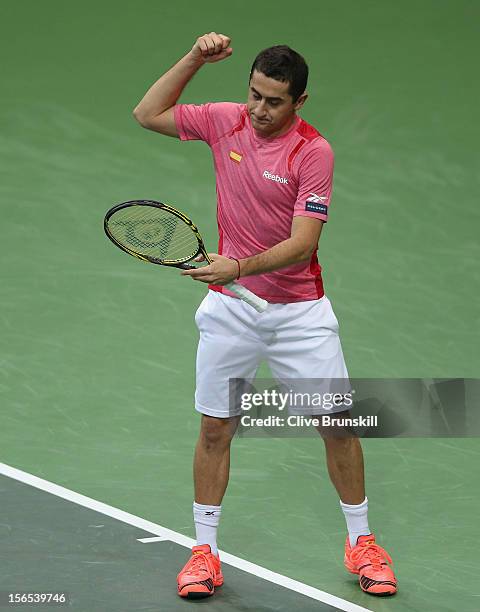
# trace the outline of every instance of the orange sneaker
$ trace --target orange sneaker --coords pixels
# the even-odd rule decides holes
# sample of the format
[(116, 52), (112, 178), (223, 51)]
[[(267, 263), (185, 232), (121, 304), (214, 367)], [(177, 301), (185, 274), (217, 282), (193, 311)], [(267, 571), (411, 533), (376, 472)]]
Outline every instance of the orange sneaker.
[(372, 594), (380, 596), (386, 596), (395, 594), (397, 590), (397, 581), (392, 569), (388, 566), (387, 561), (392, 564), (392, 559), (386, 551), (375, 542), (375, 536), (371, 534), (364, 536), (360, 536), (357, 540), (357, 544), (352, 549), (348, 535), (346, 540), (344, 562), (346, 569), (352, 573), (359, 575), (359, 584), (363, 591)]
[(177, 582), (178, 594), (182, 597), (186, 597), (192, 599), (206, 597), (213, 594), (215, 587), (221, 586), (223, 582), (220, 559), (212, 553), (209, 544), (194, 546), (192, 549), (192, 556), (177, 576)]

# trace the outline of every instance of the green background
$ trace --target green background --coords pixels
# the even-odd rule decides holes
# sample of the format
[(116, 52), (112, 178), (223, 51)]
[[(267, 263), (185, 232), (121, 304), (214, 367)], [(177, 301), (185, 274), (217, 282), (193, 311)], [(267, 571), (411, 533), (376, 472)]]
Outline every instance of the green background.
[[(26, 0), (1, 6), (2, 95), (0, 101), (0, 178), (2, 291), (1, 328), (1, 461), (192, 536), (191, 458), (200, 420), (193, 410), (194, 368), (197, 333), (192, 316), (207, 287), (125, 256), (104, 239), (102, 215), (114, 203), (135, 198), (161, 199), (187, 211), (199, 226), (211, 251), (216, 247), (214, 171), (209, 151), (204, 143), (183, 143), (140, 129), (131, 112), (151, 83), (191, 48), (196, 37), (211, 30), (231, 35), (234, 54), (228, 61), (204, 67), (185, 91), (180, 101), (245, 100), (249, 67), (259, 49), (284, 42), (302, 53), (310, 65), (309, 95), (301, 116), (320, 130), (333, 146), (336, 162), (331, 218), (318, 248), (326, 289), (340, 322), (343, 347), (352, 377), (477, 377), (479, 369), (478, 174), (477, 77), (479, 3), (464, 0), (272, 2), (258, 4), (174, 2), (67, 2)], [(237, 439), (234, 444), (232, 473), (220, 529), (220, 546), (229, 552), (375, 610), (473, 610), (479, 567), (471, 543), (479, 494), (475, 482), (480, 449), (478, 440), (365, 440), (370, 525), (393, 556), (400, 583), (398, 597), (386, 601), (365, 596), (341, 568), (345, 524), (326, 472), (321, 441)]]

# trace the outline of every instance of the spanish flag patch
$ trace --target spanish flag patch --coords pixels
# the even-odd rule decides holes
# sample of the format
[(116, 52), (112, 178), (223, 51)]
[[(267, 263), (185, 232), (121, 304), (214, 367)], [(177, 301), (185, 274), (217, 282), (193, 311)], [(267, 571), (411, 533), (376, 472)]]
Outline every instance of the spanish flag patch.
[(232, 160), (238, 163), (240, 163), (242, 159), (242, 155), (232, 150), (231, 150), (229, 155)]

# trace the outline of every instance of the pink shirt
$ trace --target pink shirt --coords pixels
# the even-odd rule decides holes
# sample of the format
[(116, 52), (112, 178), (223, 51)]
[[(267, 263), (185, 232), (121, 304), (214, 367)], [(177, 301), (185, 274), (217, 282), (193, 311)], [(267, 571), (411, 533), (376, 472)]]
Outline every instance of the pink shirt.
[[(277, 138), (269, 139), (258, 135), (252, 127), (245, 104), (222, 102), (199, 105), (179, 104), (174, 109), (176, 126), (181, 140), (203, 140), (210, 146), (213, 155), (216, 175), (217, 219), (219, 234), (218, 253), (228, 257), (245, 258), (262, 252), (290, 237), (293, 217), (299, 215), (326, 220), (331, 196), (334, 159), (331, 147), (316, 129), (297, 116), (289, 131)], [(241, 278), (237, 281), (270, 303), (285, 303), (318, 299), (324, 294), (320, 268), (315, 250), (310, 260), (271, 272)], [(209, 285), (210, 289), (234, 296), (221, 286)]]

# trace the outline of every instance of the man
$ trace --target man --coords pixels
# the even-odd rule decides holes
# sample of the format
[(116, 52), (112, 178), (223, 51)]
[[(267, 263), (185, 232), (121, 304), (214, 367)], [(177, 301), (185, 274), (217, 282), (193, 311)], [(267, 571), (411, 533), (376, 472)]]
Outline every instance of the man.
[[(228, 379), (233, 378), (253, 378), (261, 360), (266, 358), (276, 379), (320, 378), (348, 378), (338, 334), (338, 323), (324, 291), (316, 253), (320, 234), (326, 221), (332, 191), (333, 153), (325, 138), (296, 114), (305, 103), (308, 68), (302, 56), (286, 46), (269, 47), (258, 55), (251, 69), (247, 104), (221, 103), (200, 105), (176, 104), (185, 86), (204, 64), (221, 61), (231, 56), (230, 37), (212, 32), (198, 38), (190, 51), (150, 88), (133, 113), (143, 127), (183, 140), (204, 140), (211, 148), (215, 163), (218, 202), (219, 254), (211, 254), (212, 264), (181, 273), (208, 284), (210, 290), (197, 311), (196, 320), (200, 333), (197, 361), (196, 409), (203, 415), (194, 461), (195, 500), (193, 506), (197, 540), (190, 559), (178, 576), (178, 595), (191, 598), (211, 595), (223, 580), (216, 538), (222, 501), (228, 482), (231, 440), (238, 424), (238, 415), (229, 412)], [(349, 571), (359, 575), (360, 588), (369, 593), (389, 596), (397, 591), (389, 555), (376, 543), (367, 521), (368, 500), (365, 496), (362, 451), (358, 438), (324, 438), (329, 475), (339, 495), (348, 528), (344, 562)], [(260, 315), (222, 286), (235, 279), (269, 302), (268, 310)]]

